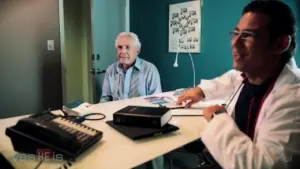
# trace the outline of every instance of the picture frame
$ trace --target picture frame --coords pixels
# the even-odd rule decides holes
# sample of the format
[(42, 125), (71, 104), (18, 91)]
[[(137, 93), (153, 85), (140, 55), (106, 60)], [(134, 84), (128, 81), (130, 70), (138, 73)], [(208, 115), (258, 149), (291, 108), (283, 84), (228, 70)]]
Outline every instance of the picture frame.
[(201, 0), (197, 0), (195, 1), (191, 1), (182, 3), (178, 3), (169, 5), (169, 46), (168, 52), (193, 53), (200, 53), (201, 49)]

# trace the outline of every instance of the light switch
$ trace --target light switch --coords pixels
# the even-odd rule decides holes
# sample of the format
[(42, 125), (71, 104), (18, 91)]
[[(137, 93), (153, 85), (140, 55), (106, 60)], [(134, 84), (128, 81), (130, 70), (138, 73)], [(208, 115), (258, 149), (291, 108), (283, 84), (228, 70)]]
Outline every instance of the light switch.
[(47, 40), (47, 47), (49, 51), (54, 51), (54, 40)]

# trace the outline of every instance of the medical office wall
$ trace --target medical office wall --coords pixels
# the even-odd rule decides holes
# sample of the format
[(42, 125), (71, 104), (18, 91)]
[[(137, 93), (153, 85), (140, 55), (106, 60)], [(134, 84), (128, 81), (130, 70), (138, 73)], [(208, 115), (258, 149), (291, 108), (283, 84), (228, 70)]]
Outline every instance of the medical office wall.
[[(141, 57), (155, 64), (160, 73), (163, 91), (167, 91), (185, 87), (193, 87), (193, 73), (190, 59), (188, 53), (180, 53), (178, 57), (178, 68), (173, 67), (175, 59), (176, 53), (168, 53), (169, 27), (168, 28), (169, 19), (169, 5), (177, 3), (188, 2), (187, 0), (149, 0), (145, 1), (135, 0), (130, 0), (130, 31), (134, 32), (139, 36), (142, 46), (140, 57)], [(212, 78), (219, 75), (232, 68), (232, 60), (229, 31), (235, 28), (236, 24), (238, 24), (243, 7), (251, 0), (202, 0), (203, 4), (201, 12), (201, 53), (191, 53), (194, 60), (196, 72), (196, 84), (200, 83), (200, 79)], [(300, 3), (299, 0), (285, 0), (292, 8), (297, 16), (298, 23), (300, 23), (299, 18)], [(298, 48), (296, 59), (299, 67), (300, 64), (300, 53)], [(297, 36), (299, 44), (300, 41), (299, 32)]]
[(59, 15), (59, 0), (25, 0), (0, 0), (0, 119), (10, 117), (28, 114), (37, 113), (45, 110), (49, 108), (54, 109), (62, 108), (61, 63), (60, 32)]

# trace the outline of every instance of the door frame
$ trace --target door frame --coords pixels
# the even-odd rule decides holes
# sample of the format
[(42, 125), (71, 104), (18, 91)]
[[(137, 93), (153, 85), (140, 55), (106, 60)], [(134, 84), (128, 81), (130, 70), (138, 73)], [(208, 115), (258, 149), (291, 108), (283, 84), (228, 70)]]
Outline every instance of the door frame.
[[(129, 31), (130, 29), (130, 0), (125, 0), (125, 9), (124, 13), (125, 19), (125, 31)], [(93, 53), (94, 49), (93, 46), (94, 48), (93, 41), (94, 43), (93, 29), (93, 25), (92, 27), (93, 21), (93, 5), (94, 0), (89, 0), (90, 2), (91, 16), (90, 14), (91, 25), (91, 29), (90, 27), (91, 33), (91, 44), (92, 55), (94, 54), (94, 62), (96, 59), (96, 54), (95, 54)], [(93, 103), (96, 103), (100, 101), (98, 100), (96, 100), (96, 75), (93, 75), (91, 78), (92, 82), (91, 87), (92, 85), (92, 94), (91, 92)], [(91, 66), (88, 71), (92, 69), (94, 69), (96, 72), (94, 65), (93, 60), (88, 61), (90, 62)]]
[(88, 61), (91, 57), (91, 32), (90, 9), (90, 0), (79, 0), (75, 1), (71, 0), (59, 0), (59, 13), (61, 49), (61, 56), (62, 82), (63, 104), (64, 104), (78, 100), (81, 100), (92, 103), (92, 98), (91, 93), (93, 93), (91, 85), (91, 75), (87, 72), (91, 65)]
[[(93, 62), (91, 58), (92, 56), (93, 49), (92, 20), (92, 5), (93, 0), (77, 0), (76, 3), (81, 3), (81, 10), (80, 8), (82, 14), (80, 18), (80, 22), (77, 23), (78, 26), (82, 28), (79, 35), (81, 40), (82, 39), (80, 47), (81, 59), (82, 64), (81, 64), (79, 69), (82, 69), (78, 72), (81, 74), (81, 79), (80, 77), (72, 81), (67, 73), (69, 63), (68, 62), (72, 56), (67, 53), (66, 50), (70, 50), (70, 47), (73, 43), (66, 38), (65, 25), (68, 14), (69, 11), (76, 10), (71, 7), (64, 6), (64, 2), (70, 0), (59, 0), (59, 13), (60, 31), (61, 59), (62, 95), (63, 99), (63, 104), (77, 100), (83, 100), (90, 103), (94, 103), (99, 101), (95, 101), (95, 80), (89, 70), (93, 68)], [(130, 31), (130, 0), (126, 0), (125, 15), (125, 31)], [(70, 89), (66, 86), (72, 85), (69, 83), (81, 83), (80, 87)], [(77, 50), (78, 46), (71, 46), (73, 48)], [(74, 91), (78, 95), (73, 95)], [(71, 10), (65, 10), (69, 8), (72, 8)]]
[(125, 16), (125, 31), (128, 31), (129, 33), (130, 29), (130, 0), (126, 0)]
[(64, 25), (64, 10), (63, 0), (59, 0), (59, 16), (60, 34), (60, 40), (61, 58), (61, 71), (62, 93), (62, 98), (63, 104), (66, 104), (67, 100), (66, 87), (66, 75), (65, 60), (64, 49), (65, 45), (65, 41), (64, 36), (65, 38)]

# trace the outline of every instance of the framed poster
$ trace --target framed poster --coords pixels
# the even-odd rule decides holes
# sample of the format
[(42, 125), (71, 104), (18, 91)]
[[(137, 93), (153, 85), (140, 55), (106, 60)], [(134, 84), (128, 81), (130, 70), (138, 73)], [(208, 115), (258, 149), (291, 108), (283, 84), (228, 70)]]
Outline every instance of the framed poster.
[(196, 0), (198, 1), (193, 1), (182, 3), (173, 4), (169, 5), (169, 52), (200, 53), (201, 37), (201, 0)]

